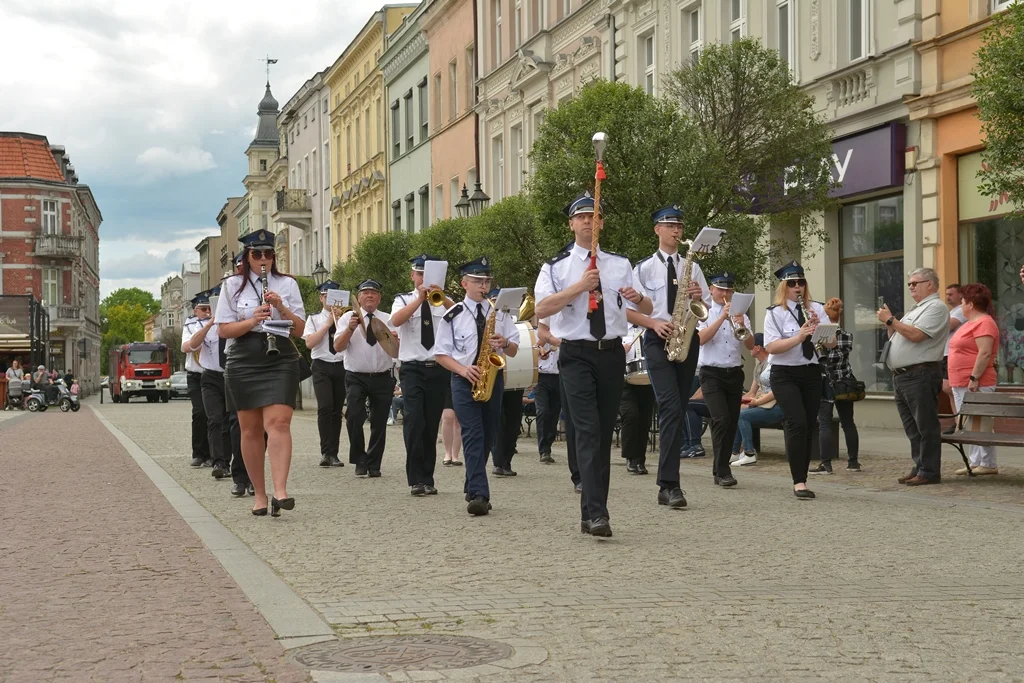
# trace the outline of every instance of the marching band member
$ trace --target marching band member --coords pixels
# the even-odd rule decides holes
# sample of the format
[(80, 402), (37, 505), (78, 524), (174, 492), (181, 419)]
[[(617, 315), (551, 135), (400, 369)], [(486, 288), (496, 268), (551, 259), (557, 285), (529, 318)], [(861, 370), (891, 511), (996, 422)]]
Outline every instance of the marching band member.
[[(677, 252), (682, 233), (682, 213), (677, 206), (667, 206), (653, 213), (654, 231), (658, 237), (659, 247), (655, 253), (637, 264), (633, 271), (641, 293), (652, 301), (653, 313), (638, 319), (639, 324), (647, 328), (643, 340), (649, 375), (657, 400), (661, 441), (657, 483), (659, 487), (658, 504), (676, 508), (687, 507), (685, 495), (680, 486), (679, 465), (687, 403), (693, 391), (693, 381), (699, 357), (699, 344), (695, 330), (687, 358), (680, 362), (668, 361), (666, 343), (674, 331), (673, 313), (678, 295), (710, 303), (710, 295), (704, 275), (697, 262), (693, 260), (690, 274), (681, 272), (686, 256)], [(678, 291), (679, 282), (689, 275), (689, 288), (683, 292)]]
[[(354, 310), (345, 313), (338, 322), (338, 330), (334, 338), (334, 347), (337, 352), (345, 352), (347, 400), (348, 408), (346, 415), (347, 431), (350, 444), (350, 462), (356, 465), (356, 476), (380, 477), (386, 437), (387, 421), (395, 388), (394, 359), (381, 347), (371, 326), (371, 321), (376, 319), (386, 324), (390, 323), (390, 314), (378, 309), (381, 297), (381, 284), (368, 278), (357, 286), (357, 303), (362, 309), (363, 326)], [(368, 397), (370, 404), (370, 433), (369, 448), (365, 446), (363, 427), (367, 419), (366, 402)]]
[[(411, 277), (415, 290), (396, 296), (391, 309), (391, 324), (400, 337), (399, 358), (404, 417), (403, 422), (403, 434), (407, 457), (406, 465), (407, 481), (414, 496), (437, 495), (434, 478), (437, 450), (437, 437), (446, 395), (450, 392), (451, 374), (435, 360), (436, 334), (445, 311), (454, 304), (438, 286), (424, 286), (424, 270), (426, 261), (442, 260), (424, 253), (411, 259)], [(428, 294), (435, 291), (441, 292), (442, 302), (434, 306), (428, 299)]]
[[(208, 441), (212, 457), (214, 478), (220, 479), (227, 476), (230, 468), (231, 450), (231, 438), (224, 384), (224, 367), (226, 363), (226, 339), (220, 339), (213, 316), (190, 340), (190, 347), (200, 346), (200, 364), (203, 368), (201, 383), (202, 395), (208, 426)], [(221, 285), (197, 295), (205, 299), (209, 308), (209, 297), (220, 295)]]
[(534, 390), (536, 413), (537, 439), (540, 463), (555, 463), (551, 453), (551, 449), (557, 435), (559, 418), (562, 411), (562, 404), (559, 373), (558, 372), (558, 346), (551, 343), (550, 337), (542, 337), (539, 326), (548, 324), (548, 318), (538, 323), (538, 342), (541, 347), (538, 362), (538, 380)]
[[(627, 258), (601, 250), (597, 253), (597, 268), (589, 269), (593, 235), (594, 199), (586, 192), (563, 209), (576, 239), (575, 245), (546, 262), (542, 267), (535, 286), (537, 319), (550, 317), (551, 333), (562, 340), (559, 349), (559, 368), (568, 408), (568, 417), (575, 427), (575, 444), (582, 485), (581, 508), (581, 532), (600, 537), (612, 536), (607, 503), (610, 475), (610, 455), (613, 431), (624, 379), (624, 353), (622, 338), (627, 332), (626, 309), (638, 306), (642, 312), (651, 313), (650, 301), (634, 289), (634, 278)], [(589, 294), (592, 290), (599, 294), (596, 311), (589, 312)]]
[[(231, 495), (235, 497), (242, 497), (247, 493), (251, 496), (255, 496), (255, 491), (250, 481), (246, 470), (241, 448), (241, 432), (236, 411), (230, 410), (228, 414), (228, 419), (231, 442), (231, 472), (233, 483)], [(234, 275), (241, 275), (243, 271), (243, 263), (244, 252), (240, 252), (233, 257)]]
[[(816, 496), (807, 488), (806, 481), (815, 436), (818, 431), (816, 424), (822, 388), (822, 377), (819, 361), (811, 337), (820, 320), (826, 315), (823, 305), (812, 300), (802, 266), (795, 260), (774, 272), (779, 281), (773, 305), (767, 308), (764, 331), (765, 348), (770, 353), (771, 373), (771, 384), (774, 396), (784, 415), (783, 424), (786, 450), (794, 486), (794, 495), (800, 499), (812, 499)], [(836, 345), (834, 339), (827, 347)]]
[[(737, 482), (731, 473), (730, 464), (731, 449), (737, 431), (744, 387), (743, 361), (741, 347), (753, 350), (754, 342), (749, 319), (745, 314), (732, 316), (730, 311), (735, 279), (728, 271), (710, 277), (712, 302), (707, 319), (697, 324), (700, 344), (700, 381), (703, 397), (710, 413), (714, 459), (713, 470), (714, 484), (726, 487), (736, 486)], [(742, 341), (738, 340), (734, 331), (741, 328), (747, 329), (747, 337)]]
[[(298, 353), (293, 343), (272, 337), (279, 353), (271, 355), (271, 334), (254, 330), (260, 323), (271, 319), (292, 321), (291, 335), (301, 336), (306, 318), (298, 283), (293, 277), (279, 272), (276, 265), (273, 232), (261, 230), (238, 238), (245, 246), (242, 274), (229, 277), (222, 285), (215, 318), (220, 336), (228, 339), (224, 380), (228, 410), (237, 411), (241, 432), (242, 452), (249, 478), (255, 489), (254, 515), (266, 516), (269, 505), (272, 516), (280, 516), (280, 510), (293, 510), (295, 502), (286, 492), (292, 452), (290, 426), (299, 384)], [(264, 452), (269, 456), (275, 495), (268, 502), (264, 470)], [(266, 269), (266, 289), (264, 293), (261, 272)]]
[(203, 401), (201, 385), (203, 370), (198, 359), (199, 352), (201, 347), (199, 341), (194, 345), (190, 344), (191, 339), (203, 329), (213, 324), (208, 295), (192, 298), (193, 314), (183, 322), (181, 351), (185, 354), (185, 366), (189, 398), (192, 406), (191, 417), (192, 467), (213, 466), (210, 449), (207, 418)]
[(486, 515), (491, 508), (486, 469), (487, 457), (496, 435), (504, 382), (503, 372), (497, 372), (489, 401), (476, 401), (473, 397), (473, 386), (481, 377), (478, 361), (483, 344), (488, 344), (497, 353), (514, 357), (518, 351), (519, 334), (511, 315), (499, 312), (495, 317), (494, 332), (488, 340), (483, 337), (492, 308), (491, 302), (485, 298), (492, 281), (489, 260), (483, 257), (460, 266), (461, 284), (466, 293), (466, 298), (446, 312), (435, 342), (436, 360), (452, 373), (451, 382), (452, 403), (461, 427), (466, 469), (465, 492), (468, 513), (475, 516)]
[[(650, 385), (632, 384), (625, 382), (619, 407), (620, 420), (621, 454), (627, 461), (627, 471), (633, 474), (642, 475), (649, 474), (646, 465), (646, 456), (655, 403), (654, 391)], [(625, 359), (627, 364), (642, 357), (642, 339), (637, 337), (643, 328), (632, 324), (628, 329), (629, 341), (624, 341)]]
[(346, 371), (343, 354), (335, 350), (333, 340), (337, 330), (338, 322), (333, 312), (327, 305), (327, 291), (340, 289), (340, 285), (332, 280), (327, 280), (318, 287), (322, 311), (309, 316), (306, 321), (303, 337), (311, 353), (312, 383), (318, 406), (317, 421), (321, 452), (320, 467), (344, 467), (338, 456), (342, 422), (342, 415), (346, 391)]
[[(576, 454), (575, 441), (575, 430), (569, 414), (568, 402), (566, 398), (566, 390), (560, 371), (558, 377), (558, 388), (562, 409), (561, 414), (565, 416), (565, 436), (567, 455), (567, 463), (570, 473), (571, 481), (577, 494), (582, 494), (582, 483)], [(561, 340), (550, 333), (550, 318), (542, 318), (538, 326), (538, 342), (549, 346), (557, 351), (561, 344)], [(555, 415), (555, 421), (556, 429), (560, 415)], [(574, 243), (570, 243), (570, 249)]]

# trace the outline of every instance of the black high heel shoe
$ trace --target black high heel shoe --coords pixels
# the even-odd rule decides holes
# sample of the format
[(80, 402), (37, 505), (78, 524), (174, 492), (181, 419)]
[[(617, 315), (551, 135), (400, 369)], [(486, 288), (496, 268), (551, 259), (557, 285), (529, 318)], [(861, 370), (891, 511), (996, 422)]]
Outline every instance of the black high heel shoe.
[(262, 507), (264, 508), (252, 509), (251, 511), (254, 516), (266, 516), (268, 512), (268, 507)]
[(280, 510), (293, 510), (295, 506), (294, 498), (291, 497), (279, 500), (272, 497), (271, 502), (271, 507), (272, 509), (271, 516), (276, 517), (280, 517)]

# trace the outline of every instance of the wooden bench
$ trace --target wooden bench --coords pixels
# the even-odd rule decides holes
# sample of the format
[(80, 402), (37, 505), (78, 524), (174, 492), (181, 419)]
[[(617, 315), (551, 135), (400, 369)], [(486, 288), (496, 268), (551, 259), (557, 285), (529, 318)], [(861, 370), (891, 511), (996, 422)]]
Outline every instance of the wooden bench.
[[(966, 466), (969, 476), (974, 476), (965, 447), (970, 446), (999, 446), (1024, 448), (1024, 434), (1014, 434), (994, 431), (993, 421), (997, 418), (1012, 419), (1024, 419), (1024, 393), (992, 393), (968, 392), (965, 396), (958, 415), (957, 429), (954, 433), (941, 435), (942, 443), (953, 445), (960, 453)], [(971, 431), (963, 431), (969, 418), (971, 425)], [(991, 428), (986, 431), (986, 426)]]

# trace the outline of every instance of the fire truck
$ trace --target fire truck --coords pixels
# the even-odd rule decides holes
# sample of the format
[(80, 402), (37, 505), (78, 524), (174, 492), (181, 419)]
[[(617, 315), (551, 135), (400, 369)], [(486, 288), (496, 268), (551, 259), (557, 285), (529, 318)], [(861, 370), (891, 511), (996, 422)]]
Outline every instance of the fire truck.
[(145, 396), (148, 402), (153, 403), (159, 401), (167, 403), (170, 397), (171, 354), (165, 344), (154, 342), (134, 342), (112, 348), (109, 357), (110, 392), (114, 403), (127, 403), (134, 396)]

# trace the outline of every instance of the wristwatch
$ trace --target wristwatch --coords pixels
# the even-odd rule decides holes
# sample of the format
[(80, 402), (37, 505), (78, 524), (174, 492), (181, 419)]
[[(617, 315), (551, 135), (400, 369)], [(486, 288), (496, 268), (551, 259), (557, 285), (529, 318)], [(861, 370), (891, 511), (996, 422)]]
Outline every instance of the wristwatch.
[(890, 327), (893, 323), (895, 319), (894, 316), (890, 316), (888, 320), (887, 320), (885, 324)]
[(970, 376), (969, 377), (969, 381), (972, 382), (977, 382), (978, 380), (978, 378), (972, 375)]

